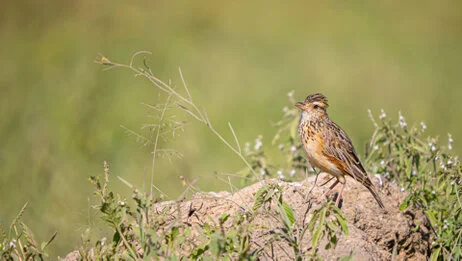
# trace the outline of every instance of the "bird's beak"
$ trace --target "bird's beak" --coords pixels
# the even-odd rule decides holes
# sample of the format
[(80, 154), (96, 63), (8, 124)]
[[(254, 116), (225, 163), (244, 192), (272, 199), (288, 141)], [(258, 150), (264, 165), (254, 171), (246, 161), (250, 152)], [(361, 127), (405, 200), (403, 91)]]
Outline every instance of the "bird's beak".
[(303, 110), (305, 106), (305, 103), (303, 102), (298, 102), (293, 105), (298, 108)]

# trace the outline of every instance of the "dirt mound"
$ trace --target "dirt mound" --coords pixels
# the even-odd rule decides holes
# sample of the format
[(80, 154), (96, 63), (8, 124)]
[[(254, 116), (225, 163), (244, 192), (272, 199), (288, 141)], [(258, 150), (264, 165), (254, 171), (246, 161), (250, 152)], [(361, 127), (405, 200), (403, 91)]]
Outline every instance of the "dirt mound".
[[(394, 184), (374, 178), (374, 183), (385, 206), (385, 210), (380, 208), (368, 190), (354, 180), (349, 179), (345, 188), (340, 207), (348, 224), (349, 236), (344, 236), (341, 232), (337, 233), (338, 242), (335, 248), (327, 250), (323, 247), (328, 243), (326, 239), (320, 241), (317, 255), (326, 260), (333, 260), (353, 254), (355, 260), (392, 260), (425, 260), (432, 240), (427, 219), (421, 211), (409, 210), (404, 213), (397, 209), (406, 195)], [(188, 237), (188, 241), (192, 242), (199, 241), (200, 232), (194, 231), (194, 227), (201, 227), (210, 222), (217, 224), (220, 217), (226, 213), (230, 215), (229, 221), (223, 223), (224, 230), (236, 229), (236, 224), (232, 222), (238, 213), (248, 213), (252, 210), (258, 190), (264, 185), (277, 184), (282, 193), (284, 201), (293, 208), (295, 221), (302, 225), (308, 223), (319, 204), (316, 203), (330, 184), (321, 187), (313, 186), (314, 176), (302, 182), (286, 182), (274, 179), (262, 181), (232, 193), (222, 192), (196, 193), (190, 200), (161, 202), (153, 206), (153, 216), (162, 214), (167, 218), (159, 225), (158, 229), (167, 229), (175, 222), (187, 224), (193, 231)], [(285, 230), (283, 224), (275, 218), (276, 205), (273, 203), (256, 211), (249, 220), (251, 228), (250, 243), (252, 249), (259, 249), (259, 258), (263, 260), (294, 260), (294, 253), (290, 245), (285, 240), (274, 240), (276, 232)], [(310, 233), (306, 233), (300, 243), (304, 253), (313, 253)], [(190, 254), (191, 249), (186, 248), (179, 250), (184, 254)], [(318, 182), (319, 184), (325, 175), (321, 174)], [(337, 196), (333, 190), (331, 197)]]
[[(328, 242), (321, 242), (319, 255), (324, 259), (332, 259), (353, 254), (355, 260), (390, 260), (394, 254), (396, 260), (425, 260), (430, 247), (431, 235), (426, 217), (419, 211), (409, 211), (402, 213), (398, 207), (406, 195), (394, 184), (375, 178), (374, 183), (385, 205), (385, 209), (380, 208), (368, 190), (354, 180), (349, 179), (343, 193), (343, 199), (340, 207), (348, 223), (349, 233), (347, 237), (340, 235), (337, 246), (333, 249), (327, 250), (321, 247)], [(278, 180), (266, 180), (242, 189), (232, 194), (227, 192), (215, 193), (215, 192), (195, 194), (192, 199), (181, 203), (165, 202), (156, 205), (155, 209), (161, 212), (173, 204), (180, 210), (182, 221), (191, 224), (202, 224), (212, 217), (217, 219), (224, 213), (228, 213), (232, 216), (239, 211), (245, 211), (252, 208), (257, 191), (264, 185), (275, 183), (279, 184), (283, 191), (284, 202), (292, 206), (297, 222), (309, 222), (310, 217), (317, 206), (315, 202), (319, 199), (330, 184), (321, 187), (312, 185), (315, 177), (313, 176), (301, 183), (295, 182), (291, 183)], [(255, 246), (262, 246), (269, 245), (259, 254), (262, 259), (292, 260), (293, 256), (289, 246), (283, 242), (278, 242), (278, 246), (266, 244), (272, 239), (275, 230), (283, 228), (267, 210), (259, 210), (251, 221), (254, 226), (251, 241)], [(306, 236), (302, 243), (308, 249), (311, 245), (311, 236)], [(311, 191), (304, 200), (304, 194), (311, 190)], [(336, 196), (334, 190), (331, 195)], [(323, 179), (322, 173), (319, 180)]]

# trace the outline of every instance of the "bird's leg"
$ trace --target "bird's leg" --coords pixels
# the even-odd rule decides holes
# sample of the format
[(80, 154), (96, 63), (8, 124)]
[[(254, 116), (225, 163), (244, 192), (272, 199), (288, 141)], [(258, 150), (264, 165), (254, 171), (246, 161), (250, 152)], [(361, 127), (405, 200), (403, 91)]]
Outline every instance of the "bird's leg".
[[(316, 173), (316, 175), (313, 185), (306, 195), (305, 193), (304, 200), (307, 201), (308, 195), (310, 195), (312, 191), (317, 184), (317, 180), (319, 175), (321, 171), (317, 172), (316, 171), (316, 170), (313, 165), (310, 164), (314, 173)], [(307, 173), (307, 168), (306, 171)]]
[(322, 197), (326, 197), (329, 192), (339, 183), (339, 182), (338, 178), (329, 188), (325, 193), (323, 193)]
[[(314, 167), (312, 167), (314, 173), (315, 171), (316, 175), (314, 182), (314, 186), (318, 185), (317, 184), (317, 180), (321, 171), (317, 172), (316, 171)], [(321, 187), (325, 185), (331, 181), (334, 177), (330, 177), (327, 181), (323, 181), (325, 182), (318, 186), (322, 186)], [(327, 179), (325, 179), (323, 179), (325, 180)]]
[(317, 180), (319, 175), (321, 171), (317, 172), (316, 171), (314, 167), (312, 165), (312, 169), (315, 174), (316, 172), (316, 176), (314, 182), (314, 187), (317, 183)]
[(322, 193), (324, 194), (315, 201), (315, 202), (319, 204), (322, 200), (323, 198), (327, 197), (327, 195), (340, 181), (337, 179), (329, 188), (325, 193)]
[(334, 177), (330, 177), (329, 179), (319, 186), (323, 186), (330, 182)]
[(345, 183), (342, 183), (340, 192), (337, 197), (335, 204), (338, 208), (339, 207), (340, 199), (344, 189), (345, 185)]

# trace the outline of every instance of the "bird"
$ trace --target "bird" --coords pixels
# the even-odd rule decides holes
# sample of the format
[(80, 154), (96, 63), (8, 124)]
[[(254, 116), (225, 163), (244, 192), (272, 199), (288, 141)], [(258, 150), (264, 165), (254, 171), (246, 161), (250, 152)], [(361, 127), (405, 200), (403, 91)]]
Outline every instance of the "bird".
[(308, 160), (312, 166), (331, 175), (331, 179), (336, 178), (336, 180), (324, 194), (323, 196), (327, 195), (332, 189), (340, 183), (341, 187), (340, 192), (337, 197), (335, 204), (339, 208), (340, 199), (346, 183), (345, 176), (350, 176), (368, 189), (377, 202), (380, 207), (384, 208), (383, 204), (358, 156), (352, 143), (346, 132), (329, 118), (327, 111), (329, 106), (326, 96), (320, 93), (316, 93), (307, 96), (305, 100), (294, 104), (301, 112), (298, 127), (298, 131)]

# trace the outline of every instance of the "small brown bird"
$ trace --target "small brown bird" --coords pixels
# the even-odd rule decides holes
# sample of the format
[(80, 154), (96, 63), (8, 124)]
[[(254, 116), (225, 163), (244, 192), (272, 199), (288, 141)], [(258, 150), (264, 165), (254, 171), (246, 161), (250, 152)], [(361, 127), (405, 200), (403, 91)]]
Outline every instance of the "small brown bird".
[(339, 126), (329, 119), (327, 112), (328, 105), (326, 97), (319, 93), (308, 95), (304, 102), (298, 102), (293, 104), (301, 110), (301, 114), (298, 129), (308, 161), (315, 167), (335, 177), (337, 179), (328, 190), (325, 195), (335, 187), (339, 183), (343, 184), (335, 204), (339, 206), (340, 199), (346, 182), (345, 176), (349, 175), (366, 187), (374, 197), (380, 207), (384, 209), (384, 206), (357, 155), (350, 139), (344, 130), (339, 127)]

